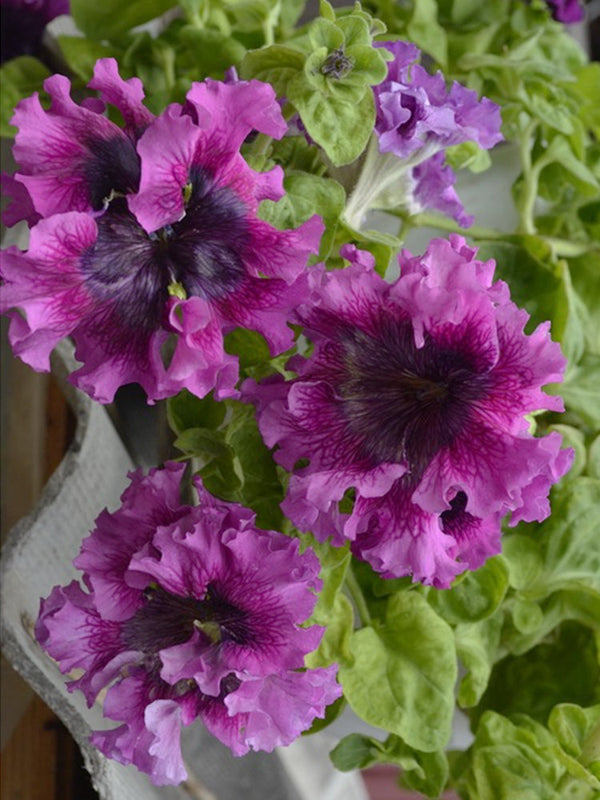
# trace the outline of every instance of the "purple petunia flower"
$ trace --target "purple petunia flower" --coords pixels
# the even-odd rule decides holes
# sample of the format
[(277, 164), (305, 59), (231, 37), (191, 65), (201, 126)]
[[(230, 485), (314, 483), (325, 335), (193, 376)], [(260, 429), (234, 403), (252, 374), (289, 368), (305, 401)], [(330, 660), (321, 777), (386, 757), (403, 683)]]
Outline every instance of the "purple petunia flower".
[[(469, 219), (452, 187), (454, 176), (450, 166), (444, 166), (443, 150), (450, 146), (472, 141), (487, 150), (502, 140), (500, 108), (488, 98), (478, 99), (476, 93), (454, 81), (449, 90), (441, 72), (431, 75), (417, 62), (421, 53), (415, 45), (401, 41), (375, 43), (393, 53), (394, 59), (388, 63), (388, 74), (384, 81), (373, 88), (377, 112), (374, 135), (369, 145), (361, 174), (347, 205), (346, 217), (350, 223), (358, 227), (364, 214), (369, 208), (405, 206), (412, 210), (415, 203), (420, 206), (425, 196), (429, 199), (431, 207), (450, 214), (461, 224), (469, 224)], [(450, 201), (432, 202), (435, 195), (431, 187), (424, 188), (423, 170), (427, 172), (430, 180), (436, 182)], [(415, 184), (421, 187), (421, 194), (415, 197)]]
[(103, 705), (105, 717), (123, 723), (117, 728), (95, 732), (92, 739), (105, 755), (149, 773), (155, 784), (177, 783), (186, 777), (179, 744), (180, 728), (198, 718), (237, 755), (290, 743), (341, 694), (334, 667), (304, 670), (304, 656), (317, 647), (324, 631), (320, 626), (300, 627), (313, 611), (320, 585), (318, 560), (311, 550), (299, 553), (299, 542), (276, 532), (256, 529), (252, 512), (237, 505), (216, 500), (196, 481), (200, 506), (181, 506), (179, 496), (183, 465), (167, 464), (164, 470), (151, 470), (147, 477), (136, 471), (116, 513), (103, 512), (75, 563), (82, 570), (86, 591), (75, 581), (65, 587), (56, 586), (42, 603), (35, 637), (64, 671), (83, 670), (82, 676), (69, 683), (69, 690), (81, 689), (91, 707), (101, 689), (108, 688)]
[(22, 55), (36, 55), (41, 42), (45, 27), (52, 20), (58, 16), (69, 13), (69, 0), (1, 0), (0, 7), (0, 63)]
[(401, 277), (389, 285), (374, 272), (372, 255), (346, 247), (342, 254), (355, 263), (342, 271), (323, 273), (314, 282), (312, 304), (299, 308), (298, 318), (315, 347), (310, 358), (296, 356), (290, 366), (299, 376), (287, 383), (274, 378), (257, 385), (248, 380), (243, 387), (246, 398), (257, 402), (259, 427), (268, 446), (278, 445), (275, 460), (292, 473), (283, 510), (301, 530), (311, 530), (321, 541), (332, 535), (334, 545), (351, 539), (354, 555), (367, 561), (386, 578), (412, 575), (414, 580), (445, 588), (466, 566), (472, 569), (500, 550), (500, 518), (512, 511), (511, 523), (544, 519), (549, 514), (548, 489), (570, 466), (573, 451), (560, 449), (561, 437), (556, 433), (536, 439), (529, 433), (526, 415), (538, 409), (562, 410), (562, 399), (541, 392), (542, 385), (561, 380), (565, 362), (558, 345), (550, 340), (548, 323), (541, 325), (529, 336), (522, 331), (529, 316), (510, 301), (507, 284), (492, 281), (494, 261), (478, 262), (463, 238), (453, 235), (448, 240), (433, 240), (423, 257), (413, 257), (405, 250), (400, 257)]
[(580, 5), (579, 0), (546, 0), (551, 12), (553, 18), (558, 21), (565, 24), (571, 24), (582, 21), (585, 15), (584, 8)]
[(110, 402), (119, 386), (136, 381), (144, 387), (150, 401), (170, 396), (185, 388), (202, 397), (215, 387), (218, 397), (233, 396), (238, 376), (238, 360), (225, 352), (223, 336), (240, 325), (262, 333), (274, 355), (290, 347), (294, 337), (287, 323), (288, 312), (306, 292), (305, 265), (310, 254), (317, 251), (323, 225), (315, 216), (296, 229), (279, 231), (256, 215), (261, 200), (281, 198), (283, 173), (278, 166), (263, 174), (250, 169), (238, 151), (244, 139), (252, 129), (281, 138), (287, 127), (271, 86), (254, 80), (227, 84), (211, 81), (193, 84), (184, 105), (173, 104), (157, 119), (142, 105), (143, 91), (139, 79), (121, 80), (114, 59), (99, 60), (90, 87), (99, 90), (102, 100), (117, 107), (126, 123), (122, 129), (101, 114), (98, 100), (80, 107), (70, 99), (68, 79), (55, 75), (44, 84), (53, 101), (49, 111), (43, 110), (36, 95), (20, 103), (12, 121), (19, 127), (14, 152), (20, 167), (13, 180), (29, 192), (31, 204), (20, 196), (11, 216), (44, 217), (32, 230), (28, 252), (10, 248), (3, 254), (1, 310), (22, 309), (24, 316), (13, 311), (9, 337), (15, 353), (35, 369), (48, 370), (50, 351), (63, 336), (72, 335), (77, 345), (76, 356), (83, 364), (71, 380), (99, 402)]

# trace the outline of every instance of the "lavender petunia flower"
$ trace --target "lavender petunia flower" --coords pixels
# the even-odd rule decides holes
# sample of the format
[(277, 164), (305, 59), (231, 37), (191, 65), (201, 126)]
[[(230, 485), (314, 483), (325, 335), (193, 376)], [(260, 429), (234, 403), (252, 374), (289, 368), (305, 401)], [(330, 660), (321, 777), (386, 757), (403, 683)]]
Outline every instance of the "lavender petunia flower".
[(565, 24), (572, 24), (583, 20), (585, 16), (584, 8), (580, 5), (579, 0), (546, 0), (551, 12), (553, 18), (558, 21)]
[[(56, 75), (45, 83), (53, 101), (49, 111), (43, 111), (36, 96), (19, 103), (13, 122), (19, 126), (14, 153), (22, 168), (13, 179), (28, 189), (35, 212), (44, 217), (31, 231), (30, 248), (24, 253), (12, 247), (3, 254), (1, 311), (20, 308), (26, 316), (13, 312), (9, 337), (15, 353), (37, 370), (48, 370), (50, 351), (63, 336), (73, 335), (82, 367), (71, 376), (74, 383), (100, 402), (110, 402), (119, 385), (140, 382), (151, 401), (170, 396), (185, 388), (202, 397), (214, 388), (218, 397), (233, 396), (238, 376), (238, 360), (224, 351), (224, 335), (241, 325), (264, 335), (274, 355), (290, 347), (294, 336), (287, 324), (288, 311), (306, 294), (305, 265), (310, 254), (317, 251), (323, 223), (315, 216), (296, 229), (280, 231), (258, 218), (257, 209), (263, 199), (279, 199), (283, 193), (281, 168), (257, 174), (238, 153), (245, 136), (254, 129), (279, 138), (287, 129), (271, 86), (255, 81), (224, 84), (209, 80), (193, 85), (183, 106), (174, 104), (156, 119), (144, 108), (141, 81), (120, 79), (114, 59), (99, 60), (91, 86), (120, 111), (126, 126), (119, 128), (94, 108), (79, 106), (70, 99), (68, 80)], [(23, 215), (31, 215), (31, 204), (19, 199)]]
[(179, 744), (179, 729), (198, 718), (237, 755), (290, 743), (342, 693), (335, 679), (336, 668), (304, 670), (304, 656), (317, 647), (324, 631), (320, 626), (302, 627), (314, 609), (320, 562), (310, 550), (299, 553), (299, 542), (276, 532), (256, 529), (252, 512), (234, 504), (221, 502), (209, 495), (197, 480), (200, 506), (180, 506), (179, 495), (183, 465), (167, 464), (164, 470), (151, 470), (147, 477), (135, 472), (118, 511), (102, 513), (75, 563), (82, 570), (86, 591), (75, 581), (65, 587), (56, 587), (42, 604), (35, 637), (64, 671), (84, 671), (68, 688), (81, 690), (91, 706), (101, 690), (108, 688), (103, 705), (105, 717), (123, 723), (119, 727), (93, 733), (93, 742), (109, 757), (149, 773), (155, 784), (177, 783), (186, 777)]
[[(444, 167), (443, 151), (450, 146), (472, 141), (487, 150), (502, 140), (500, 108), (485, 96), (479, 100), (476, 93), (455, 81), (449, 89), (441, 72), (431, 75), (417, 62), (421, 53), (415, 45), (402, 41), (376, 42), (395, 56), (388, 64), (388, 74), (384, 81), (373, 88), (377, 113), (374, 134), (369, 145), (361, 174), (347, 205), (346, 216), (349, 223), (358, 227), (366, 211), (371, 208), (404, 206), (413, 212), (415, 203), (421, 206), (424, 196), (430, 200), (430, 206), (450, 214), (462, 224), (467, 224), (468, 218), (452, 188), (453, 174), (449, 167)], [(434, 193), (423, 185), (424, 177), (417, 174), (417, 167), (428, 173), (431, 180), (436, 180), (449, 202), (432, 203)], [(415, 185), (421, 183), (420, 197), (415, 197)]]
[(466, 213), (462, 204), (454, 188), (455, 174), (450, 166), (444, 164), (445, 158), (444, 152), (440, 152), (413, 168), (411, 176), (414, 183), (414, 206), (416, 213), (425, 209), (435, 209), (448, 216), (454, 218), (461, 227), (467, 228), (474, 222), (474, 217)]
[(372, 256), (347, 247), (342, 253), (354, 263), (345, 270), (315, 276), (312, 303), (299, 308), (297, 318), (315, 347), (310, 358), (296, 356), (290, 366), (299, 376), (287, 383), (274, 378), (257, 385), (248, 380), (243, 387), (245, 398), (257, 402), (259, 427), (268, 446), (278, 445), (275, 460), (292, 473), (283, 510), (301, 530), (311, 530), (321, 540), (331, 536), (335, 545), (351, 539), (354, 553), (388, 578), (412, 575), (414, 580), (445, 588), (465, 567), (475, 568), (500, 550), (500, 519), (512, 511), (511, 522), (541, 520), (549, 514), (548, 489), (571, 466), (572, 450), (560, 450), (561, 438), (556, 432), (538, 439), (529, 434), (526, 415), (538, 409), (562, 410), (562, 399), (541, 392), (542, 385), (561, 380), (565, 362), (558, 345), (550, 340), (548, 323), (541, 325), (529, 336), (522, 331), (529, 316), (510, 301), (507, 284), (492, 281), (494, 262), (479, 262), (463, 238), (453, 235), (448, 240), (433, 240), (422, 258), (404, 251), (400, 257), (401, 277), (391, 285), (374, 273)]
[(58, 16), (69, 13), (69, 0), (3, 0), (0, 4), (0, 63), (22, 55), (36, 55), (40, 45), (45, 28), (49, 22)]

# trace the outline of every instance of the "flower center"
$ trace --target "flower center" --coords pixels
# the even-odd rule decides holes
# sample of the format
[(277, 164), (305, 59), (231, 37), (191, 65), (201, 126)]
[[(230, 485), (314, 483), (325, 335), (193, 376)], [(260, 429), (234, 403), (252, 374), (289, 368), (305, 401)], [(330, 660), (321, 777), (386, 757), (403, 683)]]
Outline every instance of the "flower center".
[(85, 169), (89, 185), (90, 204), (94, 210), (101, 210), (114, 195), (124, 195), (138, 191), (140, 175), (140, 160), (133, 143), (127, 136), (121, 135), (109, 139), (89, 138), (86, 143), (88, 148), (92, 155), (87, 161)]
[(343, 337), (344, 374), (338, 389), (351, 431), (361, 437), (363, 454), (376, 463), (405, 461), (409, 465), (411, 481), (419, 479), (436, 453), (449, 444), (462, 432), (475, 402), (485, 394), (488, 383), (487, 375), (476, 372), (468, 353), (455, 350), (448, 344), (438, 345), (428, 333), (422, 348), (415, 347), (412, 325), (409, 320), (381, 319), (376, 338), (356, 329), (348, 329)]
[(182, 644), (190, 639), (195, 629), (200, 630), (205, 637), (207, 644), (228, 640), (242, 643), (248, 638), (248, 632), (245, 622), (246, 612), (231, 605), (210, 586), (202, 600), (174, 595), (153, 584), (144, 591), (146, 602), (123, 626), (123, 642), (127, 648), (137, 650), (147, 654), (155, 654), (160, 650)]
[(337, 80), (344, 78), (353, 68), (353, 62), (349, 57), (345, 55), (343, 48), (340, 47), (331, 52), (324, 61), (320, 69), (321, 73), (327, 77)]
[(425, 117), (425, 111), (421, 103), (411, 94), (402, 93), (400, 103), (402, 107), (410, 112), (410, 116), (404, 122), (397, 126), (396, 130), (403, 138), (411, 138), (418, 122)]

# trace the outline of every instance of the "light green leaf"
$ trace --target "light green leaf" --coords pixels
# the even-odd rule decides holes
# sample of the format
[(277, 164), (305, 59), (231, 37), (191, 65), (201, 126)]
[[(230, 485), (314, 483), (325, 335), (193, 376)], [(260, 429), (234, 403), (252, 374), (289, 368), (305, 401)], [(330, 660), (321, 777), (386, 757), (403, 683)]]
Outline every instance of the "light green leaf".
[(406, 28), (409, 39), (433, 57), (444, 68), (447, 64), (447, 37), (444, 28), (439, 24), (437, 14), (437, 5), (435, 0), (413, 0), (413, 12)]
[(92, 3), (87, 0), (70, 0), (70, 10), (78, 28), (89, 38), (98, 40), (114, 38), (134, 27), (160, 16), (176, 4), (176, 0), (131, 0), (125, 4), (119, 0), (103, 0), (103, 2)]
[(4, 63), (0, 68), (0, 85), (2, 89), (0, 96), (0, 136), (11, 138), (16, 134), (17, 129), (10, 125), (10, 120), (13, 116), (14, 108), (19, 101), (42, 89), (43, 82), (50, 74), (47, 68), (38, 60), (29, 56), (20, 56)]
[(480, 622), (461, 624), (457, 625), (455, 632), (457, 653), (464, 667), (468, 670), (460, 684), (458, 696), (458, 704), (463, 708), (468, 708), (476, 705), (480, 700), (487, 686), (493, 665), (497, 658), (503, 619), (503, 614), (499, 613)]
[(58, 36), (58, 43), (66, 61), (75, 74), (83, 81), (87, 83), (92, 77), (95, 63), (100, 58), (112, 57), (117, 58), (121, 54), (117, 48), (89, 39), (79, 36)]
[(555, 707), (551, 712), (548, 723), (549, 730), (555, 735), (559, 745), (559, 757), (569, 773), (600, 792), (600, 705), (596, 705), (589, 708), (582, 708), (574, 704), (563, 703)]
[(544, 727), (524, 717), (519, 718), (520, 724), (516, 724), (493, 712), (486, 712), (481, 719), (474, 743), (470, 749), (468, 767), (458, 779), (458, 788), (462, 797), (468, 800), (536, 800), (565, 800), (557, 786), (564, 772), (554, 754), (554, 739)]
[(311, 623), (325, 625), (326, 630), (318, 648), (304, 658), (307, 667), (312, 668), (327, 666), (333, 663), (340, 665), (352, 662), (351, 641), (354, 622), (354, 613), (352, 605), (348, 598), (339, 591), (335, 596), (332, 603), (328, 605), (327, 613), (324, 613), (324, 607), (316, 608), (311, 618)]
[(343, 738), (330, 754), (333, 763), (340, 771), (349, 771), (355, 769), (363, 769), (376, 763), (398, 764), (402, 771), (402, 784), (429, 797), (437, 798), (446, 785), (449, 771), (447, 758), (444, 752), (439, 751), (428, 753), (419, 751), (410, 747), (397, 736), (391, 735), (384, 742), (355, 732)]
[(281, 229), (297, 227), (315, 214), (322, 217), (326, 227), (320, 246), (319, 258), (326, 258), (331, 249), (337, 226), (337, 222), (345, 206), (346, 198), (343, 187), (335, 180), (306, 173), (296, 173), (292, 171), (287, 174), (284, 180), (284, 188), (286, 193), (282, 199), (276, 203), (268, 200), (263, 202), (260, 208), (260, 216), (274, 226)]
[(491, 165), (491, 158), (489, 152), (479, 147), (476, 142), (470, 141), (446, 148), (446, 162), (455, 170), (467, 168), (472, 172), (477, 174), (488, 169)]
[(283, 45), (275, 45), (246, 53), (240, 67), (240, 76), (244, 79), (254, 78), (272, 84), (278, 96), (285, 96), (287, 92), (287, 87), (290, 80), (298, 74), (303, 72), (305, 60), (304, 54), (297, 50)]
[(485, 564), (475, 571), (467, 573), (463, 579), (457, 585), (445, 590), (429, 589), (427, 597), (428, 601), (434, 610), (451, 625), (463, 622), (476, 622), (494, 614), (504, 597), (508, 586), (508, 570), (504, 560), (500, 555), (487, 560)]
[(341, 666), (339, 674), (347, 700), (357, 714), (366, 721), (400, 736), (410, 746), (426, 752), (432, 752), (444, 747), (449, 738), (454, 707), (453, 689), (457, 670), (454, 640), (451, 628), (431, 609), (424, 598), (413, 592), (402, 592), (390, 597), (385, 626), (366, 627), (354, 633), (351, 642), (354, 663)]
[(336, 96), (326, 96), (313, 90), (306, 82), (302, 75), (289, 82), (287, 92), (288, 98), (297, 109), (310, 137), (324, 149), (329, 158), (335, 166), (341, 166), (355, 160), (365, 148), (375, 122), (375, 112), (373, 96), (371, 90), (366, 90), (361, 99), (355, 102), (349, 102)]
[(557, 388), (556, 392), (562, 396), (568, 410), (573, 410), (588, 424), (595, 429), (600, 428), (600, 404), (597, 400), (600, 396), (600, 357), (591, 355), (583, 358), (577, 366), (569, 371), (567, 380)]

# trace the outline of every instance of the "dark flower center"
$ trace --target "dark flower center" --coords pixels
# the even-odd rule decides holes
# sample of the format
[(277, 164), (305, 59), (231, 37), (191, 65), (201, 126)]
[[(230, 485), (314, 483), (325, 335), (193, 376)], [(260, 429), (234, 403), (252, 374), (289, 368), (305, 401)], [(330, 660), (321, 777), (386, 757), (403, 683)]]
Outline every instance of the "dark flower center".
[(486, 392), (489, 380), (486, 374), (477, 372), (469, 353), (447, 344), (439, 345), (426, 332), (424, 346), (417, 349), (410, 320), (394, 320), (382, 318), (376, 338), (354, 328), (348, 328), (342, 337), (344, 373), (337, 390), (342, 400), (343, 410), (352, 432), (360, 436), (362, 452), (374, 463), (406, 461), (409, 465), (411, 482), (419, 480), (431, 460), (440, 449), (451, 444), (464, 428), (473, 406)]
[(330, 53), (325, 60), (320, 69), (321, 73), (327, 77), (339, 80), (346, 76), (353, 69), (353, 62), (349, 57), (345, 55), (343, 48), (340, 47)]
[(406, 121), (397, 126), (396, 130), (402, 137), (409, 138), (413, 135), (417, 122), (424, 118), (425, 114), (424, 108), (412, 94), (402, 93), (400, 102), (402, 107), (410, 112), (410, 115)]
[(137, 650), (149, 655), (154, 655), (159, 651), (188, 641), (196, 630), (200, 630), (206, 639), (206, 644), (228, 641), (243, 643), (249, 638), (249, 632), (246, 623), (247, 613), (227, 602), (214, 587), (209, 586), (204, 598), (200, 600), (171, 594), (160, 587), (152, 585), (145, 590), (146, 603), (123, 625), (123, 643), (128, 648)]
[(475, 519), (471, 514), (466, 511), (467, 499), (467, 494), (460, 490), (450, 502), (451, 508), (441, 513), (441, 520), (442, 528), (445, 533), (450, 534), (459, 539), (468, 530)]
[[(112, 200), (104, 213), (97, 218), (98, 233), (96, 241), (82, 256), (81, 266), (88, 290), (95, 300), (96, 319), (105, 335), (104, 347), (107, 353), (145, 352), (148, 338), (161, 325), (171, 283), (180, 284), (188, 296), (197, 296), (214, 301), (227, 297), (245, 276), (244, 257), (249, 237), (245, 206), (229, 188), (217, 185), (207, 173), (197, 169), (191, 173), (185, 217), (148, 235), (129, 210), (125, 198), (119, 197)], [(110, 184), (114, 187), (114, 181), (107, 172), (105, 185), (98, 181), (98, 199), (102, 196)], [(134, 180), (134, 163), (128, 162), (131, 170), (123, 173), (121, 188), (129, 180)]]
[(140, 171), (140, 160), (133, 142), (125, 135), (118, 135), (109, 139), (89, 138), (85, 143), (92, 154), (85, 166), (85, 171), (88, 179), (90, 204), (94, 210), (100, 210), (104, 207), (114, 194), (124, 195), (135, 192), (139, 189)]

